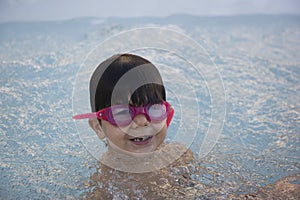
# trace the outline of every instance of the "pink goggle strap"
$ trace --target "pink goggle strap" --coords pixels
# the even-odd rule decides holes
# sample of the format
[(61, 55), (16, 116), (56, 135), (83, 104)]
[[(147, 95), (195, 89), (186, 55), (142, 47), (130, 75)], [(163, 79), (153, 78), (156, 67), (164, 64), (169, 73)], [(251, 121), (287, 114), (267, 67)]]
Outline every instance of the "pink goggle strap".
[(77, 120), (78, 119), (94, 118), (97, 118), (97, 112), (92, 112), (94, 113), (89, 113), (81, 114), (73, 116), (73, 119)]

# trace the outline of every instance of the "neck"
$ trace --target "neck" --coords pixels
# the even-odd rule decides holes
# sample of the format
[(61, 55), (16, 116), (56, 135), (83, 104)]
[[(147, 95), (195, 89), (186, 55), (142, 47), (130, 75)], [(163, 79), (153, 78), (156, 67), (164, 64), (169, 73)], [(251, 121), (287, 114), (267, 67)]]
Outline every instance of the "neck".
[(108, 139), (108, 151), (100, 158), (100, 162), (110, 167), (121, 171), (133, 173), (141, 173), (152, 172), (167, 166), (173, 162), (181, 156), (187, 149), (183, 145), (177, 144), (173, 144), (163, 145), (157, 150), (153, 152), (145, 153), (134, 153), (123, 150), (112, 143)]

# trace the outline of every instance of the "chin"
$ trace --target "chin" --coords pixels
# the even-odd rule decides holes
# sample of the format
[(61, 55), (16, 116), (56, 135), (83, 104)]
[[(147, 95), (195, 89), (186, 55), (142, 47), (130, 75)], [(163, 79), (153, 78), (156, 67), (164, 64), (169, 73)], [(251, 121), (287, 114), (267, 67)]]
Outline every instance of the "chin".
[(148, 146), (135, 149), (131, 152), (136, 153), (149, 153), (153, 152), (158, 148), (152, 145), (150, 146)]

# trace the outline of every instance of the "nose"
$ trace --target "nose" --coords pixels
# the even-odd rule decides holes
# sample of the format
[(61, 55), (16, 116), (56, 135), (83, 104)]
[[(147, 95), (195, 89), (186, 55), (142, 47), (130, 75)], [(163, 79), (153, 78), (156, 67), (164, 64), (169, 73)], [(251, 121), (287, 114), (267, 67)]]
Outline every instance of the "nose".
[(138, 114), (140, 115), (136, 115), (133, 120), (134, 124), (133, 122), (133, 127), (135, 128), (139, 127), (143, 127), (148, 126), (150, 122), (149, 121), (145, 115), (143, 114)]

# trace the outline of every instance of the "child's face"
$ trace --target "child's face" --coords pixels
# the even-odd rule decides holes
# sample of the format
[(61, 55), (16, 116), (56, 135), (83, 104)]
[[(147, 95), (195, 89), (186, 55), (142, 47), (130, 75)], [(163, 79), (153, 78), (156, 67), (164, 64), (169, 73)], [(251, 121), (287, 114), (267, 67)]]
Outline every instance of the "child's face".
[(145, 115), (141, 114), (134, 117), (133, 121), (128, 126), (124, 127), (118, 127), (113, 125), (106, 121), (102, 120), (102, 129), (106, 137), (115, 145), (123, 150), (135, 153), (146, 153), (154, 151), (162, 144), (166, 136), (167, 129), (166, 119), (159, 123), (150, 123), (147, 119)]

